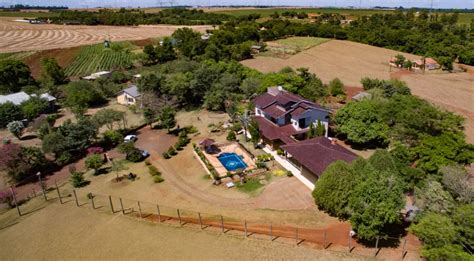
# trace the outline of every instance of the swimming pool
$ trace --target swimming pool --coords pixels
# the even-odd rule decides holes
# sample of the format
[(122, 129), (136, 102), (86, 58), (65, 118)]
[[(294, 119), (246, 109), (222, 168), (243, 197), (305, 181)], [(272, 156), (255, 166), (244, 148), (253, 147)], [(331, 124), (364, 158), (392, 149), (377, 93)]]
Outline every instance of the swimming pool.
[(228, 171), (234, 171), (238, 169), (243, 169), (247, 168), (247, 164), (242, 160), (240, 156), (235, 153), (222, 153), (222, 154), (218, 156), (218, 159), (222, 164)]

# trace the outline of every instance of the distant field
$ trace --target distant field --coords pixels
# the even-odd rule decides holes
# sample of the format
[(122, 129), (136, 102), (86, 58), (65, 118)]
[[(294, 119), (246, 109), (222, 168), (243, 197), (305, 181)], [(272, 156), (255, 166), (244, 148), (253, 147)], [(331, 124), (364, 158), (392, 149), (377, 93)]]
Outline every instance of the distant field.
[[(448, 110), (458, 113), (466, 118), (465, 132), (469, 142), (474, 142), (474, 108), (472, 104), (474, 97), (472, 89), (474, 81), (474, 73), (444, 73), (440, 71), (423, 74), (419, 73), (396, 73), (388, 67), (388, 59), (400, 53), (412, 60), (419, 59), (419, 56), (348, 41), (332, 40), (296, 54), (286, 59), (258, 56), (254, 59), (244, 60), (242, 64), (263, 72), (273, 72), (278, 71), (287, 65), (293, 68), (306, 67), (327, 83), (336, 77), (340, 78), (347, 86), (361, 86), (360, 81), (361, 77), (367, 77), (383, 79), (398, 78), (407, 82), (413, 93)], [(464, 66), (472, 69), (472, 67)]]

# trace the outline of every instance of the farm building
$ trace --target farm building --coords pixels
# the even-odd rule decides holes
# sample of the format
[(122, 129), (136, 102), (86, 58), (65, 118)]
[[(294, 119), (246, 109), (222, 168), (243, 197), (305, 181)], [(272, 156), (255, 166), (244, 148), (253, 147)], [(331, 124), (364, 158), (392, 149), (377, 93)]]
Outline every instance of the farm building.
[(332, 163), (338, 160), (342, 160), (350, 163), (357, 158), (357, 155), (347, 149), (336, 143), (336, 140), (331, 140), (325, 137), (318, 137), (282, 146), (281, 148), (284, 152), (287, 159), (301, 171), (301, 175), (314, 184), (327, 167)]
[(414, 61), (414, 66), (412, 66), (416, 69), (423, 69), (423, 67), (428, 70), (435, 70), (440, 68), (441, 66), (432, 58), (427, 58), (423, 59)]
[[(30, 95), (24, 92), (18, 92), (13, 94), (5, 95), (0, 95), (0, 104), (10, 102), (16, 105), (19, 105), (27, 101), (32, 97), (36, 97), (38, 95), (34, 94)], [(47, 93), (45, 93), (40, 95), (40, 98), (47, 100), (49, 105), (49, 109), (51, 110), (55, 109), (56, 103), (56, 98)]]
[(139, 100), (141, 96), (137, 86), (136, 85), (132, 85), (128, 88), (123, 90), (118, 93), (117, 94), (117, 102), (118, 104), (127, 105), (136, 105)]
[(317, 104), (289, 92), (280, 86), (268, 88), (267, 93), (258, 96), (254, 99), (255, 107), (255, 119), (258, 123), (262, 137), (265, 143), (274, 149), (278, 149), (282, 145), (294, 143), (305, 138), (311, 124), (315, 124), (319, 121), (324, 125), (327, 133), (329, 114), (328, 110)]
[(84, 77), (82, 77), (82, 79), (87, 80), (95, 80), (101, 78), (106, 78), (110, 77), (111, 73), (110, 71), (100, 71)]

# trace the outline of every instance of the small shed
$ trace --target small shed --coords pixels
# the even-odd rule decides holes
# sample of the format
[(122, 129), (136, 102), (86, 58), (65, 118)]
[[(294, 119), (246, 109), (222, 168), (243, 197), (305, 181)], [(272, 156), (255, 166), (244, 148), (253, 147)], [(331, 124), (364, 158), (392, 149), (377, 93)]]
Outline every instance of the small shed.
[(117, 93), (117, 102), (118, 104), (127, 105), (136, 105), (141, 96), (141, 94), (138, 89), (139, 88), (135, 85), (131, 85), (130, 87), (123, 90)]

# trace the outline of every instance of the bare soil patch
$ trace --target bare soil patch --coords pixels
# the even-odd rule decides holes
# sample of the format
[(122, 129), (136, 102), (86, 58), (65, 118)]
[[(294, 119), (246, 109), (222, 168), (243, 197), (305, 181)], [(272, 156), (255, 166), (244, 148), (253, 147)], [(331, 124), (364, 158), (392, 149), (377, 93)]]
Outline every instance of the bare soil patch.
[[(170, 35), (177, 29), (185, 26), (162, 25), (136, 26), (85, 26), (41, 24), (33, 24), (14, 22), (15, 18), (7, 17), (0, 17), (0, 52), (14, 52), (36, 50), (45, 50), (72, 47), (93, 44), (102, 42), (106, 39), (113, 41), (139, 40)], [(203, 33), (207, 29), (212, 29), (212, 27), (204, 25), (202, 26), (186, 26)]]
[(361, 78), (366, 77), (385, 79), (397, 78), (406, 81), (414, 94), (448, 110), (458, 113), (466, 118), (465, 131), (469, 142), (474, 142), (474, 75), (470, 66), (463, 66), (469, 72), (450, 73), (439, 71), (424, 73), (413, 73), (390, 68), (388, 62), (390, 57), (400, 54), (411, 60), (419, 59), (419, 56), (348, 41), (332, 40), (297, 54), (286, 59), (258, 56), (254, 59), (246, 60), (241, 63), (245, 65), (263, 72), (273, 72), (278, 71), (284, 67), (289, 66), (295, 69), (301, 67), (307, 67), (326, 83), (337, 77), (343, 81), (346, 86), (361, 86), (360, 82)]
[(47, 58), (55, 58), (59, 65), (63, 68), (65, 68), (74, 61), (74, 59), (79, 52), (81, 47), (72, 47), (70, 48), (56, 49), (40, 51), (33, 54), (25, 58), (24, 61), (29, 67), (34, 78), (38, 79), (41, 75), (41, 63), (42, 59)]

